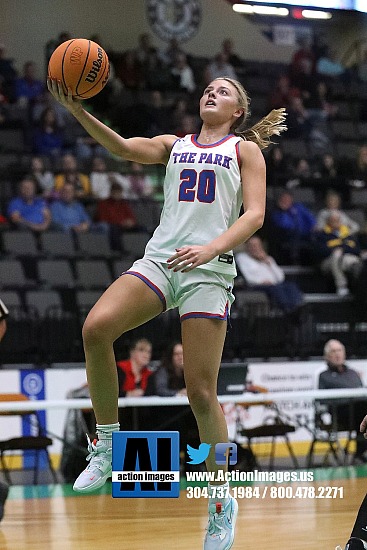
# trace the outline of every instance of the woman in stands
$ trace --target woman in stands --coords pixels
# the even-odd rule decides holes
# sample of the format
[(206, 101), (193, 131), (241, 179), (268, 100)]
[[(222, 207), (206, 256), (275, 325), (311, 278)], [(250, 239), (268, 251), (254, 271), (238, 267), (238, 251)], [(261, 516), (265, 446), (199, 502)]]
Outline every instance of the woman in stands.
[[(248, 239), (263, 223), (265, 211), (265, 162), (260, 149), (269, 145), (271, 136), (284, 130), (284, 109), (272, 112), (253, 127), (245, 130), (244, 125), (249, 113), (247, 94), (239, 82), (223, 76), (209, 83), (200, 100), (201, 129), (198, 135), (188, 135), (180, 139), (173, 135), (160, 135), (150, 139), (139, 137), (124, 139), (83, 109), (81, 102), (72, 98), (71, 89), (66, 96), (60, 82), (49, 80), (48, 87), (53, 96), (72, 113), (89, 134), (112, 153), (125, 159), (145, 164), (163, 164), (167, 167), (164, 188), (165, 200), (160, 223), (147, 246), (145, 255), (107, 289), (88, 315), (83, 328), (83, 334), (88, 382), (97, 424), (98, 442), (89, 445), (90, 463), (74, 484), (74, 489), (85, 493), (100, 488), (111, 475), (111, 433), (118, 430), (118, 387), (113, 342), (123, 333), (148, 321), (167, 309), (178, 307), (181, 319), (185, 377), (188, 397), (198, 425), (201, 441), (212, 445), (206, 463), (208, 470), (216, 472), (220, 467), (215, 464), (215, 443), (229, 441), (225, 418), (217, 398), (217, 378), (226, 332), (228, 314), (232, 300), (233, 279), (236, 273), (232, 249)], [(219, 489), (209, 485), (209, 519), (204, 550), (228, 550), (233, 544), (238, 504), (228, 492), (228, 483)], [(244, 203), (244, 212), (239, 218), (240, 206)]]

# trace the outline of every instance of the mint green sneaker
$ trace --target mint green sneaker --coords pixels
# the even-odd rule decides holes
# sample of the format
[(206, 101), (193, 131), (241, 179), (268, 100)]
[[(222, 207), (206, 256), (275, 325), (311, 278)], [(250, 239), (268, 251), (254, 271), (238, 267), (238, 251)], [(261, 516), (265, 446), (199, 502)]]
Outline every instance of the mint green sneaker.
[(102, 441), (94, 440), (92, 443), (87, 434), (89, 455), (87, 456), (86, 460), (90, 462), (84, 471), (77, 478), (73, 486), (74, 491), (84, 493), (89, 493), (99, 489), (104, 485), (108, 478), (112, 477), (112, 447), (107, 447)]
[(211, 503), (208, 508), (209, 516), (206, 536), (205, 537), (203, 550), (229, 550), (233, 546), (235, 531), (235, 527), (238, 511), (238, 503), (234, 497), (230, 496), (225, 505), (221, 502)]

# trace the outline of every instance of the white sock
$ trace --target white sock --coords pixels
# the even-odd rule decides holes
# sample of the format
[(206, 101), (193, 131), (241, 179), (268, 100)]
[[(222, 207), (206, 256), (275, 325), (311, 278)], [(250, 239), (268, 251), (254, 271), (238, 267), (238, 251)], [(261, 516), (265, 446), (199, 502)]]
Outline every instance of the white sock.
[(117, 421), (117, 423), (111, 424), (106, 425), (96, 424), (96, 432), (98, 440), (99, 441), (103, 442), (105, 445), (110, 447), (112, 444), (112, 433), (120, 430), (120, 425)]

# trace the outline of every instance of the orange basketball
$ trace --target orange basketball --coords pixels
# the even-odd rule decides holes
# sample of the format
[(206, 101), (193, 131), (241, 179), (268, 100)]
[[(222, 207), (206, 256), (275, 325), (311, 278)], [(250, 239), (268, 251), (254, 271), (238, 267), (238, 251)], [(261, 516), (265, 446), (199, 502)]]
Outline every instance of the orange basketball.
[(100, 92), (106, 84), (109, 76), (109, 61), (106, 53), (101, 46), (91, 40), (85, 39), (72, 39), (63, 43), (56, 48), (52, 54), (48, 66), (48, 76), (61, 81), (66, 93), (68, 88), (71, 88), (73, 97), (81, 99), (91, 98)]

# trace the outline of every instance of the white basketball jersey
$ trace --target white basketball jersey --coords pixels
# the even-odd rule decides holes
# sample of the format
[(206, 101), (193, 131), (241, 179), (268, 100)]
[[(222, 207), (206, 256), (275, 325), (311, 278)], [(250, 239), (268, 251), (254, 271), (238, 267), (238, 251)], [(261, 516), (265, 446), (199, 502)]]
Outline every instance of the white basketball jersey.
[[(176, 141), (172, 148), (166, 170), (164, 185), (164, 194), (165, 200), (159, 224), (146, 248), (145, 257), (164, 263), (175, 253), (175, 249), (187, 245), (205, 245), (226, 231), (238, 218), (242, 201), (242, 192), (238, 144), (242, 139), (231, 134), (211, 145), (202, 145), (197, 142), (195, 135), (188, 135)], [(206, 269), (235, 276), (236, 270), (232, 250), (216, 257), (206, 264), (201, 265), (199, 269)]]

